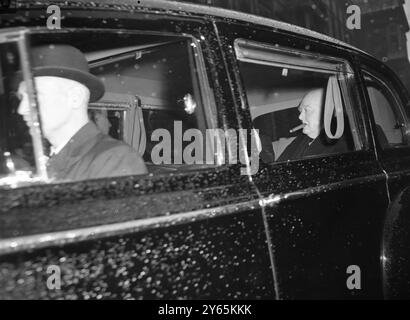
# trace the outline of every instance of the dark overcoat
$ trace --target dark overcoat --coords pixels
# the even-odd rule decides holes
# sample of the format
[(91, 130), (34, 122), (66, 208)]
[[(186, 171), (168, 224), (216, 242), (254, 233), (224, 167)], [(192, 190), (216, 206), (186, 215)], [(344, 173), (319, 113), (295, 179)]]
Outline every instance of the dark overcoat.
[(327, 155), (341, 153), (349, 151), (349, 147), (347, 139), (344, 134), (339, 140), (331, 140), (327, 138), (325, 133), (323, 130), (315, 140), (302, 133), (300, 133), (292, 143), (286, 148), (277, 161), (282, 162), (282, 161), (295, 160), (302, 159), (308, 157), (322, 155)]
[(51, 157), (47, 164), (47, 170), (50, 178), (57, 180), (73, 181), (98, 178), (145, 174), (147, 171), (145, 164), (142, 158), (136, 151), (126, 144), (102, 133), (93, 122), (87, 122), (70, 140), (59, 153)]

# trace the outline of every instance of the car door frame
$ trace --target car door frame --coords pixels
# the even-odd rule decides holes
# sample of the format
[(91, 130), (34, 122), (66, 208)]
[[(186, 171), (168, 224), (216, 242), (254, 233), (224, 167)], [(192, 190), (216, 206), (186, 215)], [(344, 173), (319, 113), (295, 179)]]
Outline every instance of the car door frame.
[[(370, 117), (371, 131), (375, 141), (375, 149), (382, 165), (389, 175), (389, 179), (393, 178), (391, 174), (397, 170), (400, 172), (400, 167), (394, 168), (394, 165), (389, 163), (390, 161), (394, 162), (403, 161), (410, 156), (410, 145), (405, 145), (394, 148), (389, 148), (383, 149), (377, 140), (377, 136), (375, 133), (375, 122), (369, 96), (366, 89), (363, 70), (375, 76), (380, 78), (384, 85), (387, 86), (394, 96), (401, 108), (406, 108), (409, 110), (400, 110), (406, 118), (404, 125), (407, 127), (403, 134), (405, 139), (410, 137), (410, 122), (409, 118), (410, 112), (410, 95), (395, 73), (386, 65), (381, 63), (374, 58), (364, 55), (357, 55), (357, 62), (359, 66), (358, 74), (360, 78), (361, 86), (365, 100), (365, 104)], [(394, 194), (398, 192), (394, 190), (390, 191)]]
[[(262, 197), (264, 219), (270, 222), (270, 245), (275, 267), (278, 298), (292, 299), (297, 298), (307, 299), (316, 298), (357, 298), (382, 297), (382, 264), (380, 260), (381, 252), (381, 226), (388, 203), (386, 176), (377, 160), (365, 106), (363, 92), (357, 90), (361, 110), (352, 110), (359, 113), (362, 123), (361, 133), (367, 148), (346, 154), (320, 157), (313, 159), (266, 165), (262, 164), (259, 173), (252, 177)], [(333, 274), (337, 268), (338, 287), (320, 287), (320, 283), (313, 284), (306, 282), (309, 276), (303, 263), (296, 270), (293, 266), (304, 253), (300, 251), (293, 260), (286, 261), (286, 249), (291, 247), (276, 245), (287, 231), (283, 228), (275, 227), (280, 225), (280, 219), (273, 223), (272, 217), (281, 216), (286, 220), (286, 208), (290, 212), (315, 195), (324, 196), (332, 192), (339, 192), (348, 190), (356, 185), (357, 190), (374, 189), (372, 192), (381, 199), (376, 206), (371, 207), (375, 212), (374, 217), (370, 217), (373, 234), (364, 240), (364, 249), (345, 242), (345, 246), (351, 245), (356, 260), (366, 249), (372, 252), (365, 264), (368, 272), (365, 276), (366, 289), (360, 292), (350, 291), (346, 289), (346, 266), (339, 266), (323, 263), (328, 267), (323, 273)], [(236, 78), (239, 85), (235, 88), (241, 100), (242, 124), (243, 128), (252, 128), (249, 106), (234, 49), (234, 41), (239, 38), (264, 43), (277, 44), (303, 51), (308, 50), (343, 59), (349, 62), (355, 73), (357, 83), (358, 81), (358, 67), (355, 61), (353, 51), (335, 44), (331, 45), (322, 41), (305, 36), (297, 35), (290, 32), (272, 29), (238, 21), (230, 21), (228, 26), (222, 19), (217, 25), (227, 59), (232, 78)], [(304, 166), (316, 169), (317, 177), (304, 173)], [(333, 174), (327, 176), (319, 173), (326, 167), (333, 170)], [(366, 228), (366, 222), (364, 217), (360, 227)], [(306, 260), (311, 266), (321, 261), (314, 262)], [(296, 174), (299, 179), (294, 179), (291, 173)], [(325, 282), (327, 277), (317, 277)], [(303, 247), (300, 242), (292, 245)], [(368, 193), (368, 200), (373, 197)], [(301, 289), (302, 283), (307, 286)], [(288, 224), (289, 228), (296, 225)], [(299, 203), (293, 207), (292, 203)]]
[(375, 132), (376, 126), (371, 104), (364, 78), (365, 72), (379, 78), (382, 82), (391, 92), (399, 105), (400, 111), (405, 118), (403, 137), (408, 141), (409, 135), (410, 95), (396, 74), (386, 65), (369, 56), (357, 55), (357, 60), (360, 67), (361, 89), (364, 94), (372, 128), (378, 159), (388, 177), (387, 184), (390, 202), (383, 225), (382, 252), (383, 274), (383, 290), (385, 299), (407, 299), (410, 295), (410, 256), (407, 249), (410, 245), (410, 233), (408, 229), (410, 219), (408, 214), (410, 202), (408, 198), (410, 194), (410, 173), (408, 163), (410, 159), (410, 145), (406, 145), (383, 149)]
[[(138, 253), (131, 247), (127, 253), (132, 253), (128, 262), (121, 260), (121, 254), (115, 254), (110, 257), (128, 268), (128, 277), (133, 273), (140, 288), (130, 296), (119, 292), (102, 298), (250, 298), (275, 298), (272, 268), (266, 241), (266, 234), (259, 205), (259, 196), (248, 176), (241, 174), (242, 164), (221, 166), (216, 168), (154, 176), (112, 178), (69, 183), (40, 185), (0, 191), (1, 217), (0, 263), (2, 271), (1, 298), (100, 298), (97, 293), (102, 277), (109, 277), (117, 286), (124, 283), (117, 281), (118, 275), (100, 274), (91, 285), (93, 293), (84, 294), (81, 287), (89, 280), (80, 278), (74, 269), (65, 275), (69, 290), (51, 291), (47, 289), (47, 264), (60, 263), (69, 263), (68, 268), (91, 268), (79, 263), (90, 249), (89, 257), (95, 259), (97, 254), (118, 250), (116, 244), (130, 242), (135, 246), (153, 234), (160, 234), (156, 239), (172, 239), (172, 235), (180, 241), (202, 236), (203, 241), (207, 240), (213, 257), (223, 254), (217, 259), (205, 260), (204, 249), (190, 245), (176, 247), (176, 251), (169, 250), (161, 251), (170, 262), (181, 253), (195, 255), (204, 265), (191, 266), (181, 275), (179, 270), (157, 270), (151, 265), (159, 255), (152, 247), (140, 247)], [(103, 6), (95, 8), (90, 18), (87, 5), (83, 11), (66, 3), (64, 24), (68, 29), (83, 26), (85, 18), (93, 27), (102, 29), (173, 30), (178, 34), (191, 34), (197, 39), (204, 55), (204, 63), (210, 89), (214, 92), (221, 127), (238, 129), (236, 109), (221, 52), (218, 38), (214, 34), (213, 24), (206, 19), (191, 15), (187, 17), (175, 12), (137, 8), (130, 13), (129, 5), (114, 11)], [(34, 5), (27, 13), (25, 26), (34, 27), (43, 23), (42, 13), (46, 8), (41, 5)], [(167, 287), (152, 290), (152, 280), (168, 277)], [(193, 287), (192, 282), (197, 278), (209, 283), (202, 288)], [(7, 22), (7, 27), (20, 26), (21, 21), (17, 18)], [(134, 260), (136, 265), (144, 269), (144, 275), (128, 264)], [(198, 225), (211, 231), (204, 234), (193, 227)], [(104, 267), (104, 262), (96, 262), (95, 268)], [(218, 243), (212, 244), (212, 238), (219, 239)], [(197, 239), (190, 244), (198, 244), (202, 239)], [(192, 237), (185, 238), (191, 229)], [(223, 232), (225, 226), (229, 233)]]

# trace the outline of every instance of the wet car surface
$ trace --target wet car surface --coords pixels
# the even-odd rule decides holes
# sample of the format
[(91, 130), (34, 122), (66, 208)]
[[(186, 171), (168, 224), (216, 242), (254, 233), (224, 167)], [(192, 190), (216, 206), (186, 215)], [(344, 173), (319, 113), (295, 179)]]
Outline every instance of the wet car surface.
[[(352, 150), (287, 161), (258, 161), (258, 172), (252, 172), (251, 164), (221, 164), (210, 166), (154, 166), (149, 175), (66, 182), (38, 183), (0, 187), (0, 299), (329, 299), (409, 298), (410, 267), (408, 219), (410, 146), (408, 142), (409, 94), (390, 69), (365, 53), (331, 38), (294, 26), (224, 10), (164, 1), (57, 2), (63, 14), (61, 31), (45, 29), (47, 1), (21, 1), (19, 9), (11, 18), (0, 22), (2, 35), (22, 27), (21, 32), (34, 45), (58, 40), (75, 43), (89, 54), (93, 72), (107, 79), (106, 85), (115, 93), (123, 94), (121, 102), (108, 100), (92, 107), (112, 110), (112, 121), (125, 121), (116, 127), (117, 139), (133, 141), (127, 134), (127, 124), (120, 112), (141, 108), (147, 133), (168, 121), (155, 114), (171, 101), (180, 101), (188, 91), (202, 107), (208, 128), (245, 129), (250, 142), (257, 116), (271, 116), (275, 125), (295, 116), (279, 103), (301, 99), (302, 90), (310, 89), (310, 83), (326, 86), (334, 73), (339, 76), (346, 121), (345, 131), (351, 130)], [(376, 123), (369, 87), (378, 89), (381, 94), (391, 94), (399, 127), (386, 134), (387, 145), (382, 145), (378, 131), (385, 123)], [(175, 90), (158, 90), (152, 96), (149, 85), (139, 84), (139, 102), (129, 107), (121, 85), (127, 86), (127, 79), (136, 73), (151, 81), (160, 68), (169, 68), (168, 77), (160, 78), (175, 85)], [(103, 38), (110, 38), (114, 47), (137, 46), (147, 58), (129, 66), (127, 60), (110, 74), (112, 59)], [(361, 290), (349, 289), (347, 268), (357, 265), (361, 270)], [(48, 288), (49, 266), (57, 266), (61, 272), (61, 289), (55, 290)], [(186, 85), (186, 75), (169, 76), (183, 70), (178, 58), (186, 54), (194, 84)], [(171, 114), (189, 128), (195, 127), (191, 116), (181, 113)], [(267, 134), (271, 137), (288, 139), (289, 127)], [(227, 151), (252, 156), (245, 143)], [(168, 55), (149, 51), (148, 47), (166, 46)], [(264, 86), (269, 78), (274, 85)]]

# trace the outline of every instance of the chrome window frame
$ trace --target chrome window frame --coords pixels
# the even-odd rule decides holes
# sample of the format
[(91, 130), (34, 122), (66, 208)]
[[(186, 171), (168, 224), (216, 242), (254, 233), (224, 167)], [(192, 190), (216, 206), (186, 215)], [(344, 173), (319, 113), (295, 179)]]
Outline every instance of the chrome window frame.
[[(360, 69), (363, 75), (365, 93), (367, 96), (371, 114), (374, 124), (376, 124), (373, 107), (370, 98), (366, 83), (365, 77), (367, 76), (375, 80), (386, 89), (390, 94), (394, 101), (395, 105), (391, 106), (396, 119), (398, 114), (399, 115), (401, 123), (404, 127), (401, 129), (403, 137), (403, 143), (398, 145), (391, 145), (389, 141), (389, 145), (381, 149), (386, 150), (393, 150), (397, 149), (410, 148), (410, 120), (399, 97), (395, 89), (393, 89), (391, 85), (387, 83), (379, 73), (370, 69), (365, 67)], [(374, 139), (379, 142), (376, 133)]]
[[(355, 74), (353, 65), (345, 59), (330, 56), (297, 49), (288, 48), (283, 46), (269, 44), (241, 38), (237, 38), (234, 42), (234, 48), (237, 60), (241, 62), (284, 68), (295, 69), (303, 71), (307, 71), (330, 74), (337, 74), (342, 73), (347, 76), (340, 88), (345, 106), (345, 111), (348, 117), (350, 128), (355, 146), (355, 150), (345, 152), (340, 154), (352, 153), (366, 150), (366, 137), (359, 129), (358, 122), (363, 121), (363, 117), (359, 116), (352, 104), (352, 98), (349, 94), (346, 100), (345, 95), (349, 93), (346, 92), (349, 81), (355, 81), (357, 94), (359, 90), (357, 86), (357, 75)], [(290, 60), (295, 63), (290, 63), (285, 61), (279, 62), (275, 60), (264, 59), (258, 60), (257, 55), (250, 52), (246, 52), (242, 47), (250, 46), (252, 49), (269, 51), (274, 59), (281, 56), (291, 56)], [(316, 62), (308, 66), (297, 61), (304, 57)], [(326, 157), (335, 155), (335, 154), (311, 156), (309, 159)], [(297, 161), (304, 160), (299, 158)], [(359, 101), (359, 108), (361, 101)]]
[[(208, 129), (219, 129), (218, 124), (217, 108), (214, 93), (210, 86), (204, 57), (200, 44), (200, 40), (190, 34), (184, 33), (159, 32), (155, 31), (102, 28), (87, 28), (83, 29), (77, 28), (67, 28), (51, 31), (45, 27), (20, 27), (16, 28), (4, 29), (0, 31), (0, 42), (20, 41), (20, 50), (25, 49), (21, 60), (27, 61), (24, 65), (24, 74), (30, 81), (32, 88), (29, 92), (32, 103), (30, 104), (35, 107), (37, 118), (38, 116), (38, 106), (33, 78), (31, 72), (28, 53), (28, 40), (30, 36), (41, 34), (71, 33), (94, 32), (109, 33), (113, 34), (118, 33), (123, 34), (136, 34), (164, 36), (184, 38), (191, 43), (192, 52), (189, 53), (195, 63), (194, 70), (190, 70), (198, 77), (192, 81), (197, 81), (201, 95), (201, 103), (205, 117), (205, 121)], [(5, 187), (8, 188), (17, 188), (22, 187), (28, 184), (42, 184), (49, 183), (62, 184), (67, 182), (54, 181), (50, 180), (47, 175), (46, 164), (48, 158), (45, 155), (42, 140), (43, 135), (40, 130), (39, 136), (36, 140), (37, 149), (42, 151), (36, 151), (36, 168), (39, 173), (36, 178), (22, 184), (8, 184), (0, 186), (0, 190)], [(225, 165), (225, 159), (228, 159), (228, 150), (219, 147), (222, 143), (221, 137), (217, 136), (217, 142), (218, 146), (213, 152), (216, 164), (211, 168), (216, 168)], [(182, 170), (177, 172), (189, 174), (189, 172), (196, 172), (196, 167), (188, 171)], [(198, 170), (204, 170), (204, 165), (198, 165)], [(225, 150), (225, 154), (220, 153), (221, 150)], [(162, 173), (166, 176), (170, 173)]]
[(31, 71), (30, 57), (28, 53), (28, 34), (30, 33), (30, 29), (25, 27), (18, 27), (14, 28), (8, 28), (0, 30), (0, 43), (11, 43), (15, 42), (17, 45), (19, 55), (20, 65), (24, 80), (26, 84), (29, 103), (29, 108), (31, 116), (30, 137), (31, 135), (35, 164), (35, 169), (36, 171), (33, 177), (20, 179), (18, 176), (9, 175), (1, 179), (0, 184), (0, 188), (16, 188), (39, 183), (46, 183), (50, 181), (48, 177), (46, 165), (48, 158), (45, 156), (44, 151), (43, 135), (41, 126), (39, 108), (33, 75)]

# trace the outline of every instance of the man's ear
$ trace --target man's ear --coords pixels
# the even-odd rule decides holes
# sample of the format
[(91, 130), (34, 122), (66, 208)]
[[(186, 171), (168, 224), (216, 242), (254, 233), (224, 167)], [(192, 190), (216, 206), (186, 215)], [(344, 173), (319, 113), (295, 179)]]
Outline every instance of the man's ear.
[(84, 105), (88, 106), (89, 96), (90, 94), (88, 88), (82, 85), (75, 85), (70, 88), (68, 98), (70, 99), (70, 103), (74, 109), (83, 108)]

